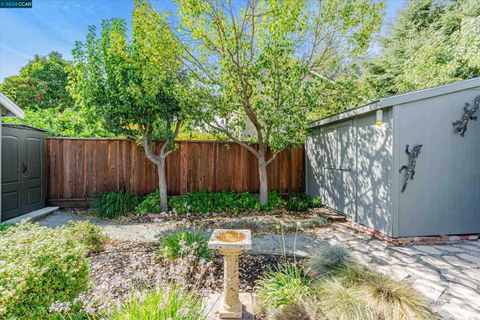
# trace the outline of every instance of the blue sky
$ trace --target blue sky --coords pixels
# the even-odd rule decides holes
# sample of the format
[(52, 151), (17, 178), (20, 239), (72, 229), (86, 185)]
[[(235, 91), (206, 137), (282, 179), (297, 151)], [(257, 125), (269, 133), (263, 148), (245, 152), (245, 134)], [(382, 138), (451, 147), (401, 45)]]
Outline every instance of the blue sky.
[[(33, 9), (0, 9), (0, 83), (6, 77), (17, 74), (21, 68), (36, 54), (45, 55), (52, 51), (59, 51), (66, 59), (71, 59), (71, 50), (76, 40), (84, 41), (89, 25), (99, 25), (102, 19), (117, 17), (124, 18), (130, 21), (133, 7), (133, 0), (33, 0)], [(407, 0), (387, 0), (386, 24), (392, 22), (396, 14), (404, 5)], [(158, 0), (155, 4), (157, 8), (165, 10), (175, 11), (176, 5), (169, 0)]]

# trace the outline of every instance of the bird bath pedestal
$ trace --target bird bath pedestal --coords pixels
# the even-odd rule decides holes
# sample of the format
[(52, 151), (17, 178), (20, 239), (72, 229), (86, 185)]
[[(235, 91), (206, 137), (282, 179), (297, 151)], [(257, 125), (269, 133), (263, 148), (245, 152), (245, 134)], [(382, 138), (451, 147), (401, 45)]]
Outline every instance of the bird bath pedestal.
[(252, 247), (251, 234), (250, 230), (216, 229), (214, 231), (208, 244), (209, 248), (217, 250), (224, 256), (224, 282), (223, 303), (219, 311), (218, 315), (220, 318), (235, 319), (242, 319), (242, 304), (239, 297), (239, 272), (238, 265), (239, 255), (246, 250), (251, 250)]

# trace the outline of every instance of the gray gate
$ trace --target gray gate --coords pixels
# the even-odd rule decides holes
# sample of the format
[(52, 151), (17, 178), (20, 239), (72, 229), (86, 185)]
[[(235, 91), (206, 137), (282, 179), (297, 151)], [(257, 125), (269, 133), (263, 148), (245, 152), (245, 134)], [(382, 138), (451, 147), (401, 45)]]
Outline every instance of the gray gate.
[(2, 131), (2, 200), (2, 207), (1, 222), (41, 208), (45, 207), (45, 197), (44, 148), (44, 134), (39, 130), (25, 126), (13, 125), (4, 125)]

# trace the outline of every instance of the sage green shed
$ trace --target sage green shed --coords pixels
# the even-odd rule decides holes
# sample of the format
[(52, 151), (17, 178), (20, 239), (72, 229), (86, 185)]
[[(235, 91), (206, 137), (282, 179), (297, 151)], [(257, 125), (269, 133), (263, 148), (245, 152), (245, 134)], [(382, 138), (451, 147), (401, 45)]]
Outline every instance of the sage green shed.
[[(469, 103), (468, 111), (480, 104), (480, 77), (450, 84), (381, 99), (360, 107), (311, 123), (309, 136), (306, 143), (306, 193), (313, 195), (320, 195), (325, 205), (347, 215), (351, 220), (394, 238), (403, 237), (472, 234), (480, 234), (480, 120), (469, 119), (464, 137), (454, 129), (452, 122), (462, 119), (465, 115), (464, 104)], [(405, 150), (407, 146), (423, 145), (416, 162), (414, 180), (409, 179), (405, 192), (401, 191), (406, 171), (398, 172), (403, 165), (408, 165), (409, 158)], [(480, 117), (480, 110), (474, 114)], [(377, 117), (382, 122), (379, 126)]]

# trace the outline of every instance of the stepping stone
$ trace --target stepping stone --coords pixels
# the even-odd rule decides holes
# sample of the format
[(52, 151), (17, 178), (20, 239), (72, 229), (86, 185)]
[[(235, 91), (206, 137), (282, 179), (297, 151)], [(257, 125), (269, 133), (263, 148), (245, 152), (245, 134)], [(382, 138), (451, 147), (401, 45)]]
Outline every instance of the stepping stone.
[(441, 309), (446, 311), (457, 319), (466, 320), (479, 320), (479, 311), (474, 309), (470, 307), (470, 305), (462, 300), (454, 298), (450, 301), (442, 306)]
[(451, 245), (436, 245), (431, 247), (434, 248), (444, 253), (453, 252), (460, 252), (458, 253), (464, 252), (464, 250)]
[(442, 252), (434, 247), (432, 246), (428, 246), (424, 245), (426, 246), (414, 246), (412, 247), (424, 253), (425, 253), (433, 255), (438, 255), (442, 254)]
[(462, 251), (472, 251), (476, 253), (480, 253), (480, 246), (471, 245), (467, 244), (463, 244), (461, 245), (457, 245), (457, 247), (462, 249)]
[(424, 262), (429, 264), (439, 269), (447, 269), (452, 267), (452, 266), (449, 262), (444, 260), (445, 258), (446, 257), (441, 258), (443, 257), (434, 256), (436, 257), (428, 256), (423, 256), (419, 259)]
[(441, 272), (442, 276), (446, 279), (451, 283), (458, 283), (476, 290), (478, 282), (478, 278), (472, 278), (467, 274), (462, 271), (460, 271), (455, 269), (451, 269), (449, 270), (442, 270)]
[(412, 284), (412, 287), (432, 301), (437, 302), (446, 289), (446, 287), (441, 285), (437, 282), (429, 281), (425, 279), (417, 279), (419, 280), (415, 280)]
[[(452, 266), (457, 267), (465, 268), (466, 266), (466, 262), (462, 260), (455, 256), (443, 256), (443, 259), (450, 265), (450, 269)], [(480, 275), (479, 276), (480, 278)]]
[(478, 308), (480, 308), (480, 303), (478, 299), (478, 292), (466, 286), (459, 284), (451, 283), (450, 282), (448, 291), (451, 295), (468, 303), (469, 302), (471, 306), (478, 304)]
[(458, 254), (457, 256), (462, 259), (473, 263), (477, 265), (477, 266), (480, 265), (480, 257), (478, 256), (470, 255), (472, 254), (460, 253), (462, 254)]

